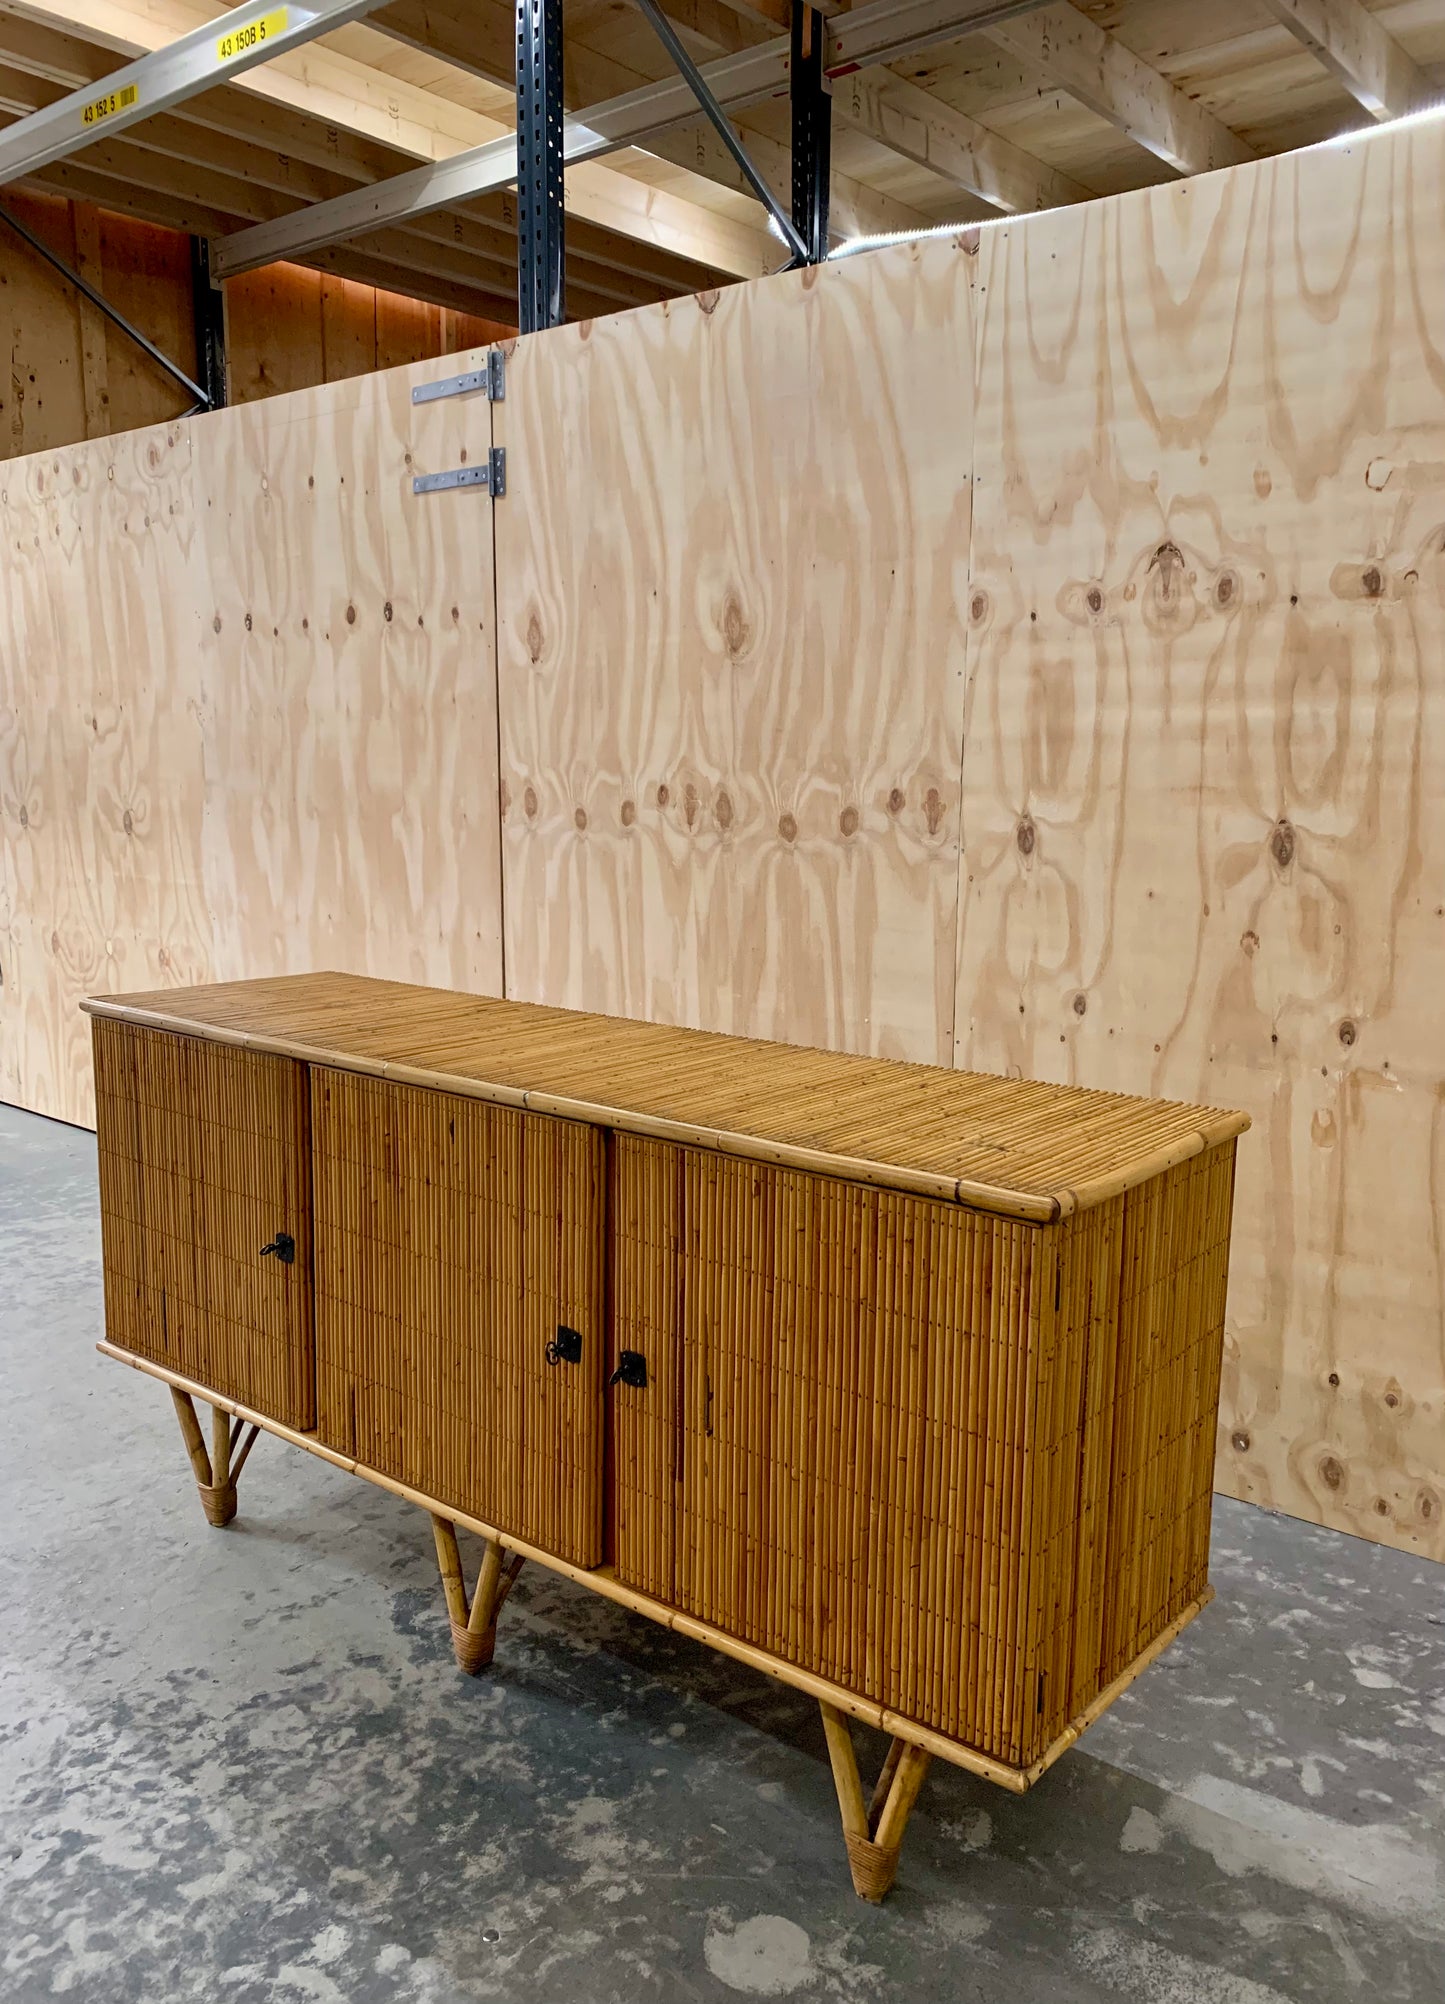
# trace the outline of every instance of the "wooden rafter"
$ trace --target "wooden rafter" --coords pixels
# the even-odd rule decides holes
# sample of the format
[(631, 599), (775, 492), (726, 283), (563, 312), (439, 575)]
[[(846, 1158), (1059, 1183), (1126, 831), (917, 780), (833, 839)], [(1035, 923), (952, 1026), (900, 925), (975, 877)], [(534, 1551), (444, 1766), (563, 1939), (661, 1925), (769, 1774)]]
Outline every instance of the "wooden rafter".
[(1439, 97), (1424, 73), (1382, 23), (1358, 0), (1263, 0), (1272, 15), (1306, 46), (1372, 116), (1384, 120), (1417, 111)]
[[(503, 0), (394, 0), (370, 21), (372, 27), (417, 50), (432, 53), (487, 82), (511, 88), (514, 59), (514, 9)], [(570, 111), (605, 101), (670, 74), (665, 52), (651, 42), (628, 48), (626, 60), (590, 39), (598, 31), (586, 28), (566, 36), (565, 101)], [(832, 208), (837, 234), (844, 237), (926, 228), (932, 219), (922, 211), (839, 170), (835, 162), (832, 175)], [(656, 136), (648, 142), (648, 152), (735, 192), (746, 187), (730, 155), (710, 126), (702, 121), (690, 127)], [(717, 10), (709, 17), (691, 0), (667, 0), (664, 9), (684, 31), (696, 55), (726, 54), (764, 38), (761, 28), (748, 33), (742, 16)], [(755, 165), (780, 195), (789, 190), (791, 171), (790, 151), (743, 112), (734, 119)], [(745, 32), (720, 33), (719, 15)]]
[(1028, 68), (1078, 101), (1178, 172), (1185, 175), (1241, 163), (1255, 157), (1249, 147), (1212, 114), (1077, 9), (1063, 0), (988, 29), (988, 36)]
[(880, 66), (834, 80), (833, 96), (836, 113), (892, 151), (927, 168), (1003, 213), (1017, 213), (1059, 206), (1086, 198), (1091, 191), (918, 87)]
[[(278, 101), (340, 128), (378, 139), (416, 160), (438, 161), (506, 134), (508, 126), (317, 44), (301, 55), (280, 58), (237, 79), (234, 88)], [(593, 161), (568, 173), (567, 210), (625, 236), (634, 236), (709, 269), (741, 276), (759, 275), (779, 263), (778, 246), (760, 222), (719, 215), (668, 191), (652, 188), (615, 167)], [(180, 37), (208, 15), (205, 0), (47, 0), (25, 0), (28, 12), (123, 53), (143, 53)]]

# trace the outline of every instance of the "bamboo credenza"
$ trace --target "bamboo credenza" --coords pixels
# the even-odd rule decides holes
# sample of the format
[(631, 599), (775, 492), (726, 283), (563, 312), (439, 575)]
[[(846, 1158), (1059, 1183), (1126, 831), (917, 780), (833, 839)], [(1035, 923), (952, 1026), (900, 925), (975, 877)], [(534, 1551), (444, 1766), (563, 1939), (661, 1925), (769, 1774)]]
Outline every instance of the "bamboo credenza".
[[(891, 1884), (904, 1824), (933, 1754), (1023, 1791), (1204, 1604), (1238, 1113), (715, 1036), (332, 974), (92, 1001), (108, 1353), (169, 1382), (209, 1520), (230, 1521), (240, 1464), (266, 1429), (419, 1503), (431, 1513), (457, 1657), (473, 1673), (491, 1661), (497, 1613), (523, 1560), (530, 1557), (816, 1696), (821, 1703), (855, 1886), (875, 1899)], [(893, 1739), (870, 1805), (863, 1795), (848, 1719), (872, 1722)], [(456, 1526), (486, 1540), (475, 1593), (463, 1583)], [(208, 1450), (194, 1399), (214, 1408)]]

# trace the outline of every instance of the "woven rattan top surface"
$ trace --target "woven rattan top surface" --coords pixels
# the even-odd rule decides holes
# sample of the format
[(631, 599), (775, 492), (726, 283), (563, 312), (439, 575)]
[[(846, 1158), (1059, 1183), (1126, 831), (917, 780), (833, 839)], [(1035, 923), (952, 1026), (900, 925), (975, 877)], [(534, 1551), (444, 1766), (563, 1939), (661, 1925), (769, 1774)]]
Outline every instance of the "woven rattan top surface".
[(1199, 1106), (817, 1050), (332, 973), (321, 973), (89, 1000), (82, 1006), (95, 1014), (375, 1075), (963, 1203), (1002, 1215), (1047, 1222), (1104, 1200), (1244, 1131), (1248, 1116)]

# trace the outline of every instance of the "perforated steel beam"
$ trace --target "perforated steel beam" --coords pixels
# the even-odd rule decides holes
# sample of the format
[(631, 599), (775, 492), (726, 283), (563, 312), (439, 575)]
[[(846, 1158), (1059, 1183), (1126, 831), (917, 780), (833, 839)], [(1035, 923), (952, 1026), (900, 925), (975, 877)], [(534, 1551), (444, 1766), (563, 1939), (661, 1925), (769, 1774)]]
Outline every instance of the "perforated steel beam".
[(563, 137), (563, 69), (562, 0), (516, 0), (516, 61), (518, 228), (518, 331), (525, 333), (561, 324), (565, 310), (565, 231)]
[[(213, 244), (213, 271), (218, 278), (230, 277), (280, 259), (299, 257), (377, 227), (467, 202), (517, 179), (517, 140), (510, 134), (479, 147), (220, 239)], [(1044, 0), (874, 0), (872, 4), (835, 17), (827, 23), (823, 70), (830, 76), (896, 57), (1035, 10)], [(688, 83), (679, 76), (644, 86), (579, 113), (563, 126), (562, 157), (567, 167), (634, 145), (698, 118), (698, 104)], [(792, 38), (786, 35), (702, 67), (700, 74), (719, 106), (735, 108), (789, 92)]]

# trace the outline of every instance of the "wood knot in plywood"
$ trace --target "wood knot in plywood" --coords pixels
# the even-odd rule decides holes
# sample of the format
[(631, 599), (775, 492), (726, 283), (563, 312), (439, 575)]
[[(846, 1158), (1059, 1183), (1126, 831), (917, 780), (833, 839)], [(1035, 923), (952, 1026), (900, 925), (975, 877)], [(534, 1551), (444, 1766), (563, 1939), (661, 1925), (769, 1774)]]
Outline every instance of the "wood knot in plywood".
[(725, 832), (731, 827), (734, 817), (733, 806), (729, 795), (726, 790), (720, 790), (714, 806), (714, 817), (720, 829)]
[(1081, 1018), (1087, 1013), (1087, 999), (1084, 993), (1080, 992), (1075, 994), (1072, 1005), (1073, 1011), (1077, 1017)]
[(1025, 812), (1017, 824), (1015, 837), (1018, 850), (1025, 858), (1030, 857), (1035, 851), (1037, 838), (1035, 825), (1030, 814)]
[(526, 644), (530, 661), (535, 666), (541, 661), (544, 644), (544, 636), (539, 616), (535, 610), (530, 613), (526, 633)]
[(1238, 574), (1231, 569), (1223, 569), (1216, 577), (1213, 590), (1214, 603), (1220, 611), (1232, 611), (1239, 602), (1241, 588)]
[(1231, 1443), (1235, 1450), (1241, 1453), (1245, 1453), (1249, 1451), (1251, 1444), (1251, 1437), (1245, 1429), (1238, 1429), (1231, 1435)]
[(785, 812), (778, 819), (778, 831), (783, 840), (791, 844), (796, 840), (798, 832), (798, 825), (794, 816), (790, 812)]
[(857, 808), (851, 804), (844, 807), (839, 816), (839, 827), (841, 835), (846, 839), (850, 839), (857, 834), (860, 824), (860, 817)]
[(1332, 1492), (1337, 1492), (1343, 1488), (1345, 1480), (1345, 1471), (1338, 1459), (1331, 1455), (1325, 1455), (1319, 1465), (1319, 1475), (1324, 1486)]
[(630, 828), (635, 824), (637, 815), (636, 803), (629, 798), (622, 801), (620, 809), (620, 817), (621, 825), (625, 828)]
[(1293, 861), (1296, 847), (1296, 834), (1288, 819), (1280, 818), (1271, 832), (1269, 845), (1274, 861), (1281, 870), (1288, 868)]
[(525, 789), (523, 799), (524, 811), (529, 819), (534, 819), (538, 812), (539, 803), (536, 789), (529, 783)]
[(588, 825), (588, 816), (584, 807), (578, 806), (574, 812), (574, 824), (579, 832), (585, 832)]
[(902, 812), (906, 804), (906, 796), (902, 789), (895, 786), (890, 790), (887, 801), (888, 812), (892, 815), (896, 815)]
[(697, 819), (699, 808), (699, 794), (695, 784), (689, 780), (684, 786), (683, 805), (684, 818), (689, 829), (693, 828)]
[(730, 589), (724, 601), (721, 628), (726, 650), (730, 658), (737, 659), (747, 650), (751, 639), (751, 632), (738, 597)]
[(936, 837), (942, 827), (945, 816), (945, 806), (942, 795), (937, 787), (930, 787), (925, 795), (924, 804), (925, 823), (929, 837)]
[(1340, 1043), (1347, 1048), (1353, 1046), (1357, 1039), (1358, 1032), (1355, 1022), (1349, 1019), (1344, 1019), (1340, 1024), (1337, 1032)]

